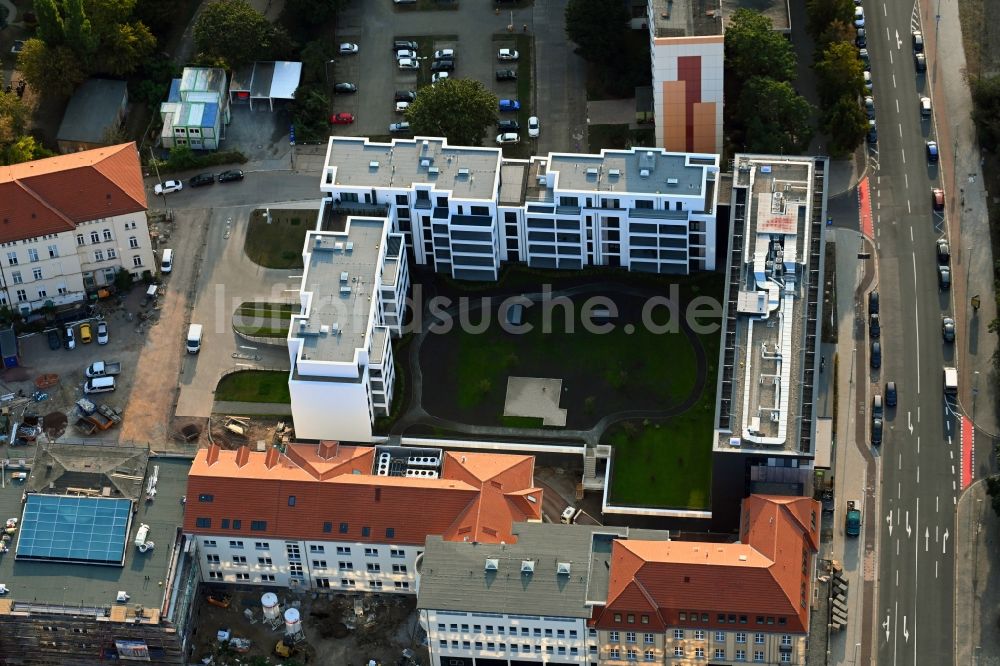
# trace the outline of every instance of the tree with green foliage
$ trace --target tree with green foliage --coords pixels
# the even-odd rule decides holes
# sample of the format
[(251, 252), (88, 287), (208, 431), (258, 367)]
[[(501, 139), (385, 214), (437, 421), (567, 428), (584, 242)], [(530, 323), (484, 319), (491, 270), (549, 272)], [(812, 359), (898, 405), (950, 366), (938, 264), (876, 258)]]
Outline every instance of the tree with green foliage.
[(57, 95), (69, 95), (88, 75), (79, 58), (68, 46), (62, 45), (51, 47), (39, 39), (29, 39), (25, 43), (17, 61), (17, 67), (25, 80), (33, 89)]
[(744, 151), (755, 153), (798, 154), (807, 149), (813, 133), (811, 122), (812, 107), (789, 83), (765, 77), (754, 77), (745, 84), (738, 105), (740, 115), (745, 118)]
[(995, 513), (1000, 517), (1000, 476), (993, 475), (986, 477), (987, 493), (991, 499), (991, 505)]
[(817, 86), (822, 106), (829, 107), (842, 98), (847, 97), (856, 99), (862, 92), (864, 84), (862, 63), (855, 48), (850, 42), (833, 42), (823, 51), (821, 57), (814, 67), (817, 77)]
[(221, 58), (232, 68), (261, 59), (273, 57), (283, 48), (287, 46), (287, 38), (282, 31), (276, 28), (246, 0), (215, 0), (206, 7), (195, 23), (194, 34), (198, 50), (207, 56)]
[(329, 137), (329, 115), (331, 104), (328, 92), (328, 87), (322, 82), (313, 82), (306, 84), (300, 84), (296, 90), (295, 96), (290, 105), (293, 126), (294, 126), (297, 141), (313, 141), (322, 140)]
[(796, 58), (790, 41), (782, 35), (774, 31), (771, 19), (756, 11), (740, 8), (734, 12), (726, 28), (724, 37), (725, 43), (725, 64), (728, 71), (735, 80), (746, 83), (753, 77), (766, 77), (781, 81), (790, 81), (795, 77)]
[(54, 153), (46, 149), (31, 135), (23, 135), (10, 144), (4, 146), (0, 158), (3, 164), (18, 164), (52, 156)]
[(92, 56), (96, 51), (99, 45), (98, 38), (93, 29), (92, 24), (85, 10), (83, 0), (62, 0), (64, 38), (63, 43), (71, 49), (88, 64)]
[(95, 59), (95, 69), (100, 72), (118, 76), (124, 76), (140, 68), (154, 50), (156, 46), (156, 39), (145, 24), (139, 21), (118, 24), (115, 31), (111, 33), (104, 39), (101, 51)]
[(972, 116), (977, 128), (980, 145), (988, 151), (995, 154), (1000, 148), (1000, 74), (969, 79), (972, 89), (973, 107)]
[(856, 29), (853, 25), (852, 21), (845, 21), (835, 20), (826, 26), (816, 38), (816, 48), (814, 53), (817, 57), (831, 44), (837, 42), (848, 42), (852, 43), (856, 35)]
[(807, 0), (806, 4), (807, 14), (807, 25), (809, 33), (817, 40), (832, 23), (837, 22), (852, 24), (854, 13), (854, 0)]
[(33, 5), (37, 20), (36, 37), (47, 45), (54, 47), (64, 43), (65, 37), (62, 15), (56, 0), (34, 0)]
[(479, 146), (487, 128), (495, 124), (498, 116), (498, 97), (478, 80), (470, 79), (446, 79), (423, 89), (406, 111), (406, 117), (416, 135), (446, 137), (451, 145)]
[(577, 45), (575, 52), (589, 62), (606, 63), (620, 55), (629, 27), (630, 16), (625, 4), (618, 0), (569, 0), (566, 6), (565, 15), (566, 33), (569, 39)]
[(868, 128), (868, 122), (865, 113), (857, 101), (857, 97), (853, 95), (845, 95), (832, 104), (824, 106), (823, 115), (821, 122), (823, 131), (828, 136), (828, 148), (829, 154), (835, 157), (842, 157), (850, 153), (860, 145), (864, 138)]
[(284, 7), (283, 19), (291, 23), (290, 30), (298, 36), (303, 31), (313, 34), (334, 18), (344, 2), (343, 0), (286, 0)]

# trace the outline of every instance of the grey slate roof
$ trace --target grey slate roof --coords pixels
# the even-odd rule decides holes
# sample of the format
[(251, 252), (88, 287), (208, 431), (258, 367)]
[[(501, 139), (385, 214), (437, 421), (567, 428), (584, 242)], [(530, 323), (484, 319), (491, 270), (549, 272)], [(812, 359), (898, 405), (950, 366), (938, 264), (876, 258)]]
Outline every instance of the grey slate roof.
[(102, 79), (89, 79), (80, 85), (71, 98), (63, 117), (57, 136), (57, 140), (99, 144), (104, 142), (107, 130), (117, 123), (119, 110), (127, 96), (127, 85), (125, 81)]

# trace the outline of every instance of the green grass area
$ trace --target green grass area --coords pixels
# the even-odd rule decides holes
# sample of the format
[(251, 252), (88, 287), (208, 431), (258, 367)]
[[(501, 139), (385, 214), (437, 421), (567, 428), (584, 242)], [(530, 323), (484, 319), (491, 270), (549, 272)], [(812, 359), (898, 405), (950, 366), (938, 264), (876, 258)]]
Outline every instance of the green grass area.
[(590, 153), (598, 153), (603, 148), (612, 148), (623, 149), (635, 146), (655, 146), (655, 133), (653, 129), (647, 128), (634, 130), (630, 129), (628, 124), (606, 124), (604, 125), (589, 125), (588, 130), (588, 144)]
[(263, 301), (243, 302), (237, 310), (236, 315), (243, 317), (277, 318), (288, 317), (293, 314), (298, 314), (300, 310), (300, 304), (261, 302)]
[(249, 370), (230, 374), (222, 378), (216, 387), (215, 396), (215, 401), (235, 401), (289, 404), (290, 400), (288, 385), (288, 373), (280, 371), (269, 371)]
[(302, 253), (306, 232), (315, 226), (315, 211), (300, 209), (296, 210), (270, 209), (270, 222), (264, 209), (256, 209), (251, 215), (245, 241), (244, 250), (248, 257), (255, 263), (266, 268), (285, 269), (303, 269)]
[(535, 429), (543, 427), (543, 419), (539, 417), (527, 417), (503, 416), (501, 419), (501, 425), (505, 427), (520, 428), (531, 428)]

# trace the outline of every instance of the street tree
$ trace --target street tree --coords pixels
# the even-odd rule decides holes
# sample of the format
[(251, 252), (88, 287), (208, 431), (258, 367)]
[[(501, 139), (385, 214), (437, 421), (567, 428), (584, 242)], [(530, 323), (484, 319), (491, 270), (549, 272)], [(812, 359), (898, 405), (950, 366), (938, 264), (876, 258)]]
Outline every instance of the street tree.
[(44, 148), (32, 135), (23, 135), (11, 143), (3, 146), (0, 156), (0, 160), (7, 165), (27, 162), (46, 157), (50, 157), (54, 153)]
[(569, 0), (566, 6), (565, 15), (566, 33), (569, 39), (578, 45), (575, 52), (589, 62), (602, 63), (620, 56), (627, 33), (630, 16), (625, 4), (618, 0)]
[(807, 0), (806, 4), (807, 14), (807, 29), (816, 40), (820, 37), (830, 24), (837, 22), (849, 24), (853, 21), (854, 9), (854, 0)]
[(46, 44), (54, 46), (64, 43), (65, 39), (63, 21), (59, 5), (56, 0), (35, 0), (33, 5), (37, 20), (36, 37)]
[(791, 81), (795, 76), (796, 58), (790, 41), (780, 34), (774, 31), (771, 19), (756, 11), (740, 8), (734, 12), (725, 32), (725, 62), (728, 73), (734, 80), (745, 83), (753, 77), (766, 77), (779, 81)]
[(77, 86), (88, 77), (78, 56), (68, 46), (62, 45), (51, 47), (39, 39), (29, 39), (25, 43), (17, 61), (17, 67), (26, 82), (36, 91), (60, 95), (70, 95)]
[(856, 35), (856, 30), (851, 21), (845, 21), (835, 20), (826, 26), (816, 38), (816, 48), (814, 52), (814, 57), (820, 57), (823, 51), (831, 44), (835, 42), (853, 42)]
[(104, 40), (101, 51), (95, 57), (95, 71), (119, 76), (123, 76), (137, 70), (155, 50), (157, 41), (147, 26), (140, 21), (133, 21), (117, 25), (115, 30), (107, 35)]
[(844, 95), (832, 104), (824, 106), (823, 117), (821, 121), (824, 132), (828, 138), (828, 149), (830, 154), (835, 157), (842, 157), (852, 152), (864, 139), (868, 126), (867, 118), (855, 95)]
[(744, 148), (745, 152), (791, 154), (799, 154), (807, 148), (813, 133), (811, 122), (812, 107), (802, 96), (798, 95), (789, 83), (764, 77), (754, 77), (748, 81), (744, 87), (739, 103), (740, 113), (745, 119)]
[(995, 154), (1000, 148), (1000, 75), (989, 75), (970, 79), (973, 101), (973, 107), (972, 116), (977, 128), (979, 141), (983, 148)]
[(498, 98), (478, 80), (449, 78), (423, 89), (406, 111), (406, 115), (414, 134), (428, 136), (446, 136), (450, 144), (474, 146), (480, 145), (487, 128), (495, 124), (498, 116)]
[(199, 51), (210, 58), (221, 58), (231, 67), (235, 67), (272, 56), (285, 41), (283, 34), (246, 0), (215, 0), (206, 7), (195, 23), (194, 31), (195, 41)]
[(864, 82), (862, 64), (852, 43), (840, 41), (831, 43), (822, 53), (821, 57), (814, 67), (817, 77), (817, 87), (822, 107), (829, 107), (844, 97), (856, 98), (862, 93)]

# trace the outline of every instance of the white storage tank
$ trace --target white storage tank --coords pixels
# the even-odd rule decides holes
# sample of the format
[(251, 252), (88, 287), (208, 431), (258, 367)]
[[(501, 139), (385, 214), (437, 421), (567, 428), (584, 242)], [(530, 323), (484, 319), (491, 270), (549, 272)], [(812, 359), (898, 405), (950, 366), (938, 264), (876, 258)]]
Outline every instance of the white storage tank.
[(269, 592), (262, 595), (261, 600), (263, 611), (263, 615), (266, 620), (274, 620), (279, 618), (281, 613), (277, 595), (271, 592)]
[(302, 632), (302, 628), (299, 610), (293, 608), (289, 608), (284, 613), (284, 617), (286, 634), (290, 636), (298, 635)]

